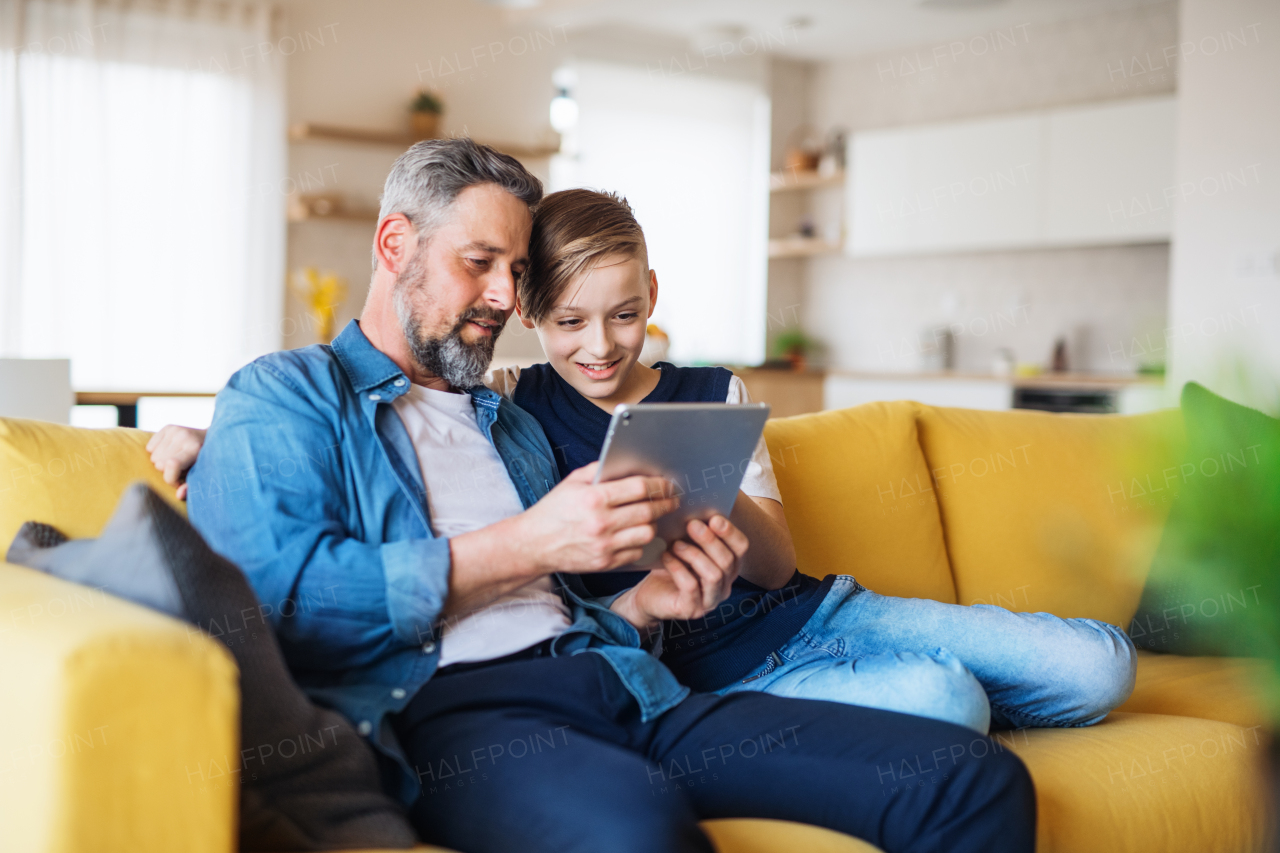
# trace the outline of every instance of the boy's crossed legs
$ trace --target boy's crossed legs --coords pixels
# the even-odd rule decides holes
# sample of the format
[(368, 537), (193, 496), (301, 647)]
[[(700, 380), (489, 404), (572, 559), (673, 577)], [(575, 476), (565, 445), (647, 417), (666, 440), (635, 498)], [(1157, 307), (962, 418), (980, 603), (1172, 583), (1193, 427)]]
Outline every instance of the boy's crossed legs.
[(1121, 629), (1093, 619), (1064, 619), (1045, 613), (1018, 613), (990, 605), (961, 606), (929, 600), (881, 596), (860, 586), (852, 577), (840, 576), (806, 626), (746, 679), (720, 692), (767, 692), (772, 695), (824, 699), (927, 716), (967, 726), (986, 733), (988, 720), (999, 728), (1085, 726), (1096, 723), (1128, 697), (1133, 688), (1136, 670), (1136, 649)]

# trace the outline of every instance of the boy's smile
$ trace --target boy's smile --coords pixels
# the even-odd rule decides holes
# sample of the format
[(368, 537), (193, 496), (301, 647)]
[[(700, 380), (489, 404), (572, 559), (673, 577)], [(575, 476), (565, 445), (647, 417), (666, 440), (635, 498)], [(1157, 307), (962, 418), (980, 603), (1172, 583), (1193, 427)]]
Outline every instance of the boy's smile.
[(609, 378), (615, 373), (615, 368), (622, 363), (622, 359), (621, 358), (608, 362), (601, 362), (586, 364), (579, 362), (575, 362), (576, 366), (584, 375), (593, 380), (604, 380)]

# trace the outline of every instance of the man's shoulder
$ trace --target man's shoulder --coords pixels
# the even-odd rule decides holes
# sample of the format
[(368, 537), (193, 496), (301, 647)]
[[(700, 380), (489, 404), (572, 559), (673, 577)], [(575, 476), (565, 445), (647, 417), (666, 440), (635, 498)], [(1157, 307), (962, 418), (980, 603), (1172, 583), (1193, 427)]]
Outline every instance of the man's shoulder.
[(339, 418), (345, 403), (349, 402), (350, 383), (336, 355), (329, 345), (314, 345), (303, 348), (276, 352), (261, 356), (243, 367), (232, 376), (223, 392), (219, 394), (219, 406), (238, 410), (243, 415), (246, 411), (264, 408), (277, 412), (285, 410), (313, 419), (332, 421)]
[(316, 344), (297, 349), (278, 351), (261, 356), (238, 370), (230, 379), (228, 386), (244, 388), (263, 385), (282, 385), (300, 393), (305, 393), (318, 384), (331, 386), (342, 378), (341, 366), (330, 345)]

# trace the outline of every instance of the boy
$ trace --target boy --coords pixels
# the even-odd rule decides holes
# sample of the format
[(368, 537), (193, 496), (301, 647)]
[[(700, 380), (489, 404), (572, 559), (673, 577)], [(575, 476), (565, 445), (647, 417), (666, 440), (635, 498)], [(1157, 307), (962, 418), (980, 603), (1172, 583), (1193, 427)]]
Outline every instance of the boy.
[[(1082, 726), (1096, 723), (1127, 698), (1134, 684), (1136, 657), (1132, 643), (1119, 628), (1092, 620), (1013, 612), (987, 605), (965, 606), (876, 595), (848, 576), (807, 577), (794, 569), (794, 552), (764, 440), (760, 441), (730, 519), (752, 543), (728, 599), (702, 619), (664, 624), (662, 660), (681, 682), (701, 692), (759, 691), (776, 695), (834, 701), (919, 715), (964, 725), (985, 734), (992, 723), (1000, 727)], [(658, 298), (658, 279), (649, 266), (643, 232), (624, 198), (576, 188), (548, 195), (536, 209), (527, 269), (518, 286), (519, 321), (537, 333), (549, 363), (491, 373), (488, 385), (536, 417), (549, 438), (562, 476), (598, 458), (612, 410), (620, 402), (749, 402), (743, 383), (723, 368), (680, 368), (663, 362), (650, 367), (639, 363), (647, 323)], [(171, 480), (194, 460), (202, 436), (197, 432), (168, 427), (152, 439), (153, 459)], [(583, 575), (592, 595), (634, 596), (652, 573)]]

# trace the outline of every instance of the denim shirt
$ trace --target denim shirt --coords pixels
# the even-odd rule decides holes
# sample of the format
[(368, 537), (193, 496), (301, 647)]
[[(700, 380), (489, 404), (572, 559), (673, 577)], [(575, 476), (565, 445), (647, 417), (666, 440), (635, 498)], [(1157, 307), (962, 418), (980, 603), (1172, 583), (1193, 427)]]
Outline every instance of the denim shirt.
[[(270, 619), (294, 678), (313, 700), (346, 714), (379, 752), (399, 765), (387, 780), (390, 791), (408, 805), (419, 793), (419, 781), (394, 736), (388, 715), (402, 711), (437, 669), (440, 647), (438, 626), (447, 597), (451, 561), (449, 542), (433, 536), (417, 454), (391, 402), (410, 389), (408, 377), (351, 322), (333, 343), (267, 355), (238, 371), (218, 395), (215, 415), (196, 465), (189, 471), (189, 516), (209, 545), (243, 569)], [(646, 722), (678, 704), (689, 693), (641, 642), (636, 629), (606, 606), (613, 600), (592, 598), (575, 574), (556, 574), (554, 584), (570, 608), (571, 627), (554, 641), (553, 654), (601, 653), (635, 698)], [(554, 457), (540, 426), (530, 415), (485, 387), (470, 390), (478, 423), (499, 454), (525, 509), (540, 499), (559, 479)]]

